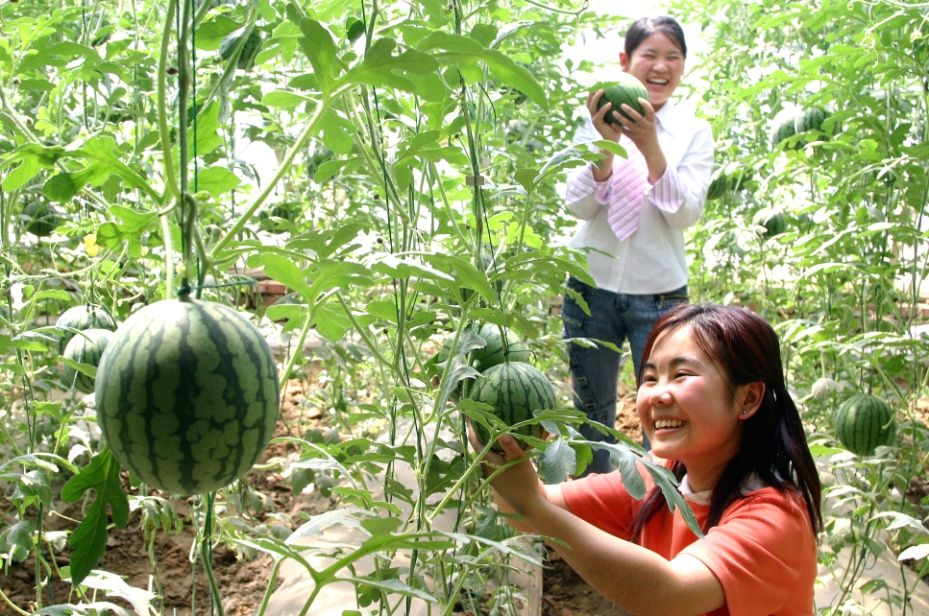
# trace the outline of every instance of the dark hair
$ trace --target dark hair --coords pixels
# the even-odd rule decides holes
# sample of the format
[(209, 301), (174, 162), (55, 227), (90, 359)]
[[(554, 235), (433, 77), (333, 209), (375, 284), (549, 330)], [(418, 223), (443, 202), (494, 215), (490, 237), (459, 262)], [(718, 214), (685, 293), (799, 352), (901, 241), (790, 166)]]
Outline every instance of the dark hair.
[[(796, 406), (786, 389), (777, 334), (765, 320), (746, 309), (708, 304), (690, 305), (682, 304), (665, 313), (654, 326), (646, 342), (641, 365), (645, 364), (659, 335), (683, 327), (689, 327), (696, 343), (719, 367), (733, 388), (753, 382), (762, 382), (766, 387), (759, 409), (744, 423), (740, 447), (735, 456), (727, 463), (717, 484), (712, 491), (709, 514), (704, 531), (718, 524), (726, 508), (741, 496), (741, 487), (746, 479), (755, 474), (767, 485), (783, 490), (796, 490), (804, 499), (814, 534), (823, 528), (820, 506), (821, 488), (818, 472), (808, 447), (802, 423)], [(647, 521), (662, 508), (667, 506), (661, 490), (656, 487), (649, 492), (633, 524), (633, 540), (638, 541)], [(683, 478), (687, 468), (676, 460), (671, 468), (678, 480)]]
[(687, 48), (684, 33), (680, 25), (674, 18), (668, 16), (640, 17), (631, 25), (625, 36), (624, 43), (624, 50), (627, 57), (631, 58), (634, 52), (646, 38), (658, 32), (664, 34), (678, 46), (685, 59), (687, 55)]

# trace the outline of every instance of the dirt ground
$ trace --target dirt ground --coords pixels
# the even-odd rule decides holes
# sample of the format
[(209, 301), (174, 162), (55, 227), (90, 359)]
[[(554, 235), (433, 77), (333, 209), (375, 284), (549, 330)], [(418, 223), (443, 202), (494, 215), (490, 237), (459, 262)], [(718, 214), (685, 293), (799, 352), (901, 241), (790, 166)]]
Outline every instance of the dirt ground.
[[(192, 603), (195, 595), (196, 615), (210, 614), (208, 582), (202, 570), (192, 574), (191, 549), (197, 531), (188, 520), (179, 532), (158, 530), (154, 550), (164, 596), (164, 613), (173, 616), (193, 616)], [(251, 558), (244, 558), (228, 547), (218, 546), (214, 551), (214, 574), (223, 599), (223, 610), (226, 616), (249, 616), (254, 613), (267, 586), (272, 566), (271, 556), (261, 553)], [(622, 614), (592, 589), (552, 552), (549, 556), (543, 581), (543, 616), (612, 616)], [(109, 529), (105, 556), (98, 568), (124, 576), (125, 582), (135, 588), (150, 588), (153, 583), (152, 569), (139, 522), (139, 513), (134, 512), (126, 528)], [(259, 493), (272, 497), (265, 510), (288, 513), (296, 520), (299, 510), (311, 515), (325, 511), (331, 502), (316, 492), (294, 498), (288, 481), (274, 474), (252, 471), (249, 478)], [(31, 558), (0, 574), (0, 588), (15, 605), (27, 611), (35, 610), (35, 560)], [(626, 430), (634, 438), (639, 438), (637, 422), (631, 410), (632, 400), (624, 396), (621, 401), (617, 427)], [(43, 601), (45, 605), (78, 601), (77, 597), (69, 596), (71, 585), (56, 581), (47, 591)], [(283, 406), (284, 418), (299, 413), (297, 400), (305, 390), (304, 384), (289, 387)], [(286, 445), (272, 444), (264, 454), (264, 460), (288, 454)], [(59, 527), (71, 524), (63, 516), (81, 519), (75, 504), (72, 509), (56, 509), (61, 515)], [(67, 552), (57, 555), (57, 567), (69, 564)], [(14, 610), (0, 602), (0, 616), (17, 614)], [(279, 433), (285, 433), (284, 426), (279, 424)], [(57, 580), (59, 576), (53, 573), (51, 579)], [(308, 422), (304, 414), (300, 422)]]

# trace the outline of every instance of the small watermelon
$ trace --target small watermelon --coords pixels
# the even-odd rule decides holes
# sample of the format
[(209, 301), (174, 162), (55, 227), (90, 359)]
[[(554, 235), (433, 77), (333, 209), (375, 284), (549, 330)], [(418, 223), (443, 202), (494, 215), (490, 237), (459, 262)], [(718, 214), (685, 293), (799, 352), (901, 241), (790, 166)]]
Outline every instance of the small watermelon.
[(886, 446), (892, 444), (896, 431), (896, 423), (894, 413), (884, 401), (870, 394), (856, 394), (847, 399), (839, 406), (834, 417), (834, 424), (836, 435), (840, 443), (847, 449), (858, 455), (871, 455), (878, 446)]
[(799, 137), (801, 133), (815, 130), (824, 132), (823, 137), (827, 138), (836, 131), (834, 125), (827, 127), (823, 124), (832, 115), (827, 111), (818, 107), (810, 107), (786, 118), (778, 124), (771, 137), (772, 145), (776, 145), (796, 135), (798, 137), (786, 145), (790, 149), (800, 149), (807, 145), (808, 141)]
[[(508, 426), (533, 418), (537, 411), (555, 408), (555, 390), (548, 378), (534, 366), (524, 362), (510, 361), (494, 366), (486, 370), (476, 382), (470, 393), (472, 399), (492, 406), (495, 414)], [(540, 424), (536, 423), (518, 428), (513, 434), (540, 437), (544, 434), (544, 430)], [(474, 423), (478, 437), (485, 445), (493, 436), (484, 425)], [(499, 450), (495, 443), (494, 449)]]
[(509, 330), (504, 329), (506, 336), (506, 345), (500, 328), (494, 324), (483, 324), (477, 328), (476, 332), (485, 342), (483, 348), (475, 349), (471, 355), (471, 362), (473, 367), (480, 372), (484, 371), (507, 360), (511, 361), (524, 362), (530, 358), (529, 347), (516, 334)]
[(23, 210), (26, 231), (38, 237), (44, 237), (48, 236), (61, 224), (62, 220), (60, 213), (45, 200), (41, 199), (30, 202)]
[(142, 308), (127, 319), (109, 343), (98, 368), (95, 392), (98, 421), (105, 439), (117, 460), (148, 484), (174, 494), (198, 494), (221, 488), (245, 473), (254, 464), (272, 436), (278, 414), (279, 392), (274, 358), (260, 331), (245, 316), (222, 304), (185, 298), (161, 301)]
[(603, 94), (598, 102), (598, 109), (608, 102), (612, 103), (612, 108), (605, 116), (606, 123), (618, 123), (611, 111), (617, 111), (622, 115), (628, 118), (628, 114), (622, 110), (621, 104), (627, 104), (641, 115), (645, 116), (645, 110), (638, 101), (638, 98), (649, 99), (647, 90), (642, 82), (634, 76), (625, 72), (621, 72), (617, 84), (604, 88)]
[(81, 304), (67, 309), (58, 317), (55, 326), (60, 330), (59, 347), (59, 352), (62, 352), (76, 331), (82, 331), (94, 328), (110, 330), (115, 330), (117, 326), (115, 319), (106, 309), (98, 305)]
[(257, 28), (253, 28), (247, 35), (243, 34), (234, 34), (227, 37), (220, 43), (220, 56), (223, 61), (228, 61), (232, 56), (241, 40), (241, 50), (237, 62), (237, 68), (248, 71), (253, 68), (262, 44), (262, 37), (260, 32)]
[[(95, 367), (99, 365), (102, 355), (115, 332), (108, 329), (92, 328), (84, 330), (73, 336), (67, 344), (62, 355), (66, 359)], [(66, 386), (71, 387), (72, 385), (82, 392), (87, 393), (94, 391), (94, 378), (66, 364), (64, 370), (64, 378)]]

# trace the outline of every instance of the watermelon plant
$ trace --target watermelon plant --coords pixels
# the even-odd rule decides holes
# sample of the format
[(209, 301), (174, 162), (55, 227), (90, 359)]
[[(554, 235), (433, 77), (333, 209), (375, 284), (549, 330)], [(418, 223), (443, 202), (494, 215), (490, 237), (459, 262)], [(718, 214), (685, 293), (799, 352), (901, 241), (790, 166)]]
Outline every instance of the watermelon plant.
[(175, 494), (201, 494), (223, 487), (247, 471), (254, 464), (272, 436), (278, 414), (279, 393), (274, 359), (261, 333), (245, 317), (226, 305), (190, 299), (160, 301), (138, 310), (122, 324), (107, 347), (98, 367), (95, 391), (97, 415), (105, 440), (118, 461), (149, 485)]
[(856, 394), (843, 401), (835, 413), (834, 426), (836, 436), (841, 444), (851, 452), (863, 456), (873, 454), (877, 447), (891, 445), (896, 434), (896, 421), (894, 413), (884, 400), (869, 394)]
[[(508, 540), (465, 439), (462, 411), (479, 423), (491, 407), (449, 394), (480, 375), (470, 361), (491, 344), (468, 324), (503, 324), (511, 355), (495, 371), (531, 358), (555, 386), (555, 411), (543, 411), (562, 433), (544, 441), (525, 434), (546, 480), (583, 467), (583, 456), (571, 457), (570, 402), (559, 309), (566, 274), (584, 279), (586, 255), (566, 246), (577, 222), (566, 209), (559, 185), (565, 174), (592, 161), (587, 149), (570, 147), (595, 70), (620, 71), (604, 55), (563, 55), (584, 29), (616, 44), (625, 21), (596, 14), (581, 2), (358, 2), (136, 1), (127, 13), (118, 2), (0, 2), (0, 170), (0, 359), (6, 379), (0, 379), (0, 580), (33, 580), (31, 594), (1, 583), (3, 605), (16, 613), (82, 613), (133, 608), (140, 613), (232, 612), (237, 602), (260, 614), (313, 614), (329, 583), (351, 583), (359, 604), (342, 608), (408, 614), (421, 599), (435, 612), (510, 613), (518, 601), (507, 578), (516, 558), (538, 563), (538, 552)], [(826, 494), (831, 533), (820, 542), (823, 572), (838, 571), (842, 595), (818, 611), (866, 612), (855, 593), (875, 552), (899, 555), (906, 566), (927, 511), (917, 502), (929, 439), (917, 413), (928, 351), (919, 336), (925, 263), (925, 68), (929, 60), (924, 11), (916, 4), (674, 0), (669, 7), (700, 40), (680, 92), (714, 123), (720, 193), (688, 233), (691, 299), (750, 305), (778, 326), (789, 373), (816, 454), (835, 476), (835, 491)], [(161, 307), (132, 337), (170, 346), (171, 298), (186, 284), (193, 302), (243, 313), (270, 341), (278, 371), (250, 404), (270, 409), (273, 380), (287, 393), (273, 447), (256, 454), (271, 428), (242, 427), (239, 398), (267, 358), (259, 351), (247, 363), (220, 350), (188, 352), (186, 336), (170, 372), (177, 386), (153, 376), (157, 357), (122, 345), (123, 369), (96, 369), (119, 397), (66, 395), (52, 332), (70, 334), (102, 323), (52, 320), (78, 296), (122, 316), (144, 305)], [(867, 456), (834, 456), (831, 409), (836, 396), (851, 389), (894, 398), (898, 444)], [(196, 396), (227, 411), (229, 457), (202, 464), (200, 424), (150, 420)], [(165, 538), (195, 540), (191, 577), (209, 587), (209, 609), (197, 593), (185, 604), (177, 588), (190, 580), (165, 578)], [(140, 531), (138, 558), (150, 561), (151, 578), (133, 581), (103, 557), (122, 532)], [(210, 552), (233, 548), (237, 570), (266, 564), (267, 590), (257, 598), (209, 569), (232, 560)], [(814, 122), (772, 148), (769, 125), (785, 108), (834, 110), (816, 129)], [(233, 451), (262, 457), (238, 482), (185, 499), (155, 489), (142, 474), (172, 475), (179, 494), (235, 479)], [(334, 522), (366, 536), (362, 549), (319, 550), (316, 531)], [(314, 581), (297, 605), (282, 605), (276, 582), (290, 564)], [(25, 206), (41, 199), (61, 216), (40, 240), (26, 228)], [(241, 305), (260, 276), (288, 288), (287, 303)], [(790, 234), (766, 242), (753, 216), (761, 210), (785, 214)], [(451, 332), (459, 333), (455, 359), (437, 374), (430, 352)], [(260, 347), (254, 332), (230, 318), (235, 348)], [(302, 506), (322, 493), (329, 510), (308, 518)], [(125, 441), (128, 475), (104, 443)], [(807, 396), (815, 379), (838, 384), (828, 397)], [(614, 452), (630, 467), (649, 462), (619, 445)], [(93, 423), (97, 397), (106, 413), (103, 443)], [(366, 551), (376, 558), (371, 574), (362, 576), (358, 560)], [(902, 607), (909, 596), (888, 590), (879, 599)], [(94, 371), (68, 359), (77, 379)], [(488, 439), (508, 426), (489, 420)], [(816, 138), (818, 147), (787, 148)], [(866, 588), (892, 587), (883, 577)], [(200, 371), (227, 376), (195, 380)], [(302, 507), (281, 506), (284, 494)]]

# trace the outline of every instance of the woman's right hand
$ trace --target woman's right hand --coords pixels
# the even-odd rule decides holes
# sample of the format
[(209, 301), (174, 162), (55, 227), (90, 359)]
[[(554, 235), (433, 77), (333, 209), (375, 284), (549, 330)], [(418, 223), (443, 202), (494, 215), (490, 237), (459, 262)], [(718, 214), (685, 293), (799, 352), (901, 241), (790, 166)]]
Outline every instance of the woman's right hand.
[(589, 94), (587, 100), (587, 108), (590, 114), (594, 126), (600, 135), (605, 139), (613, 141), (618, 141), (622, 133), (620, 123), (610, 123), (606, 121), (607, 114), (612, 114), (614, 111), (612, 104), (608, 102), (598, 109), (598, 104), (604, 92), (603, 88)]
[[(495, 475), (491, 483), (497, 497), (507, 505), (506, 509), (526, 517), (541, 502), (546, 500), (546, 495), (535, 468), (529, 457), (512, 436), (507, 434), (499, 437), (498, 443), (502, 451), (488, 450), (481, 459), (483, 472), (487, 476)], [(472, 448), (477, 452), (484, 450), (484, 444), (480, 442), (472, 425), (469, 425), (468, 436)], [(501, 472), (495, 472), (505, 466), (509, 466)]]

